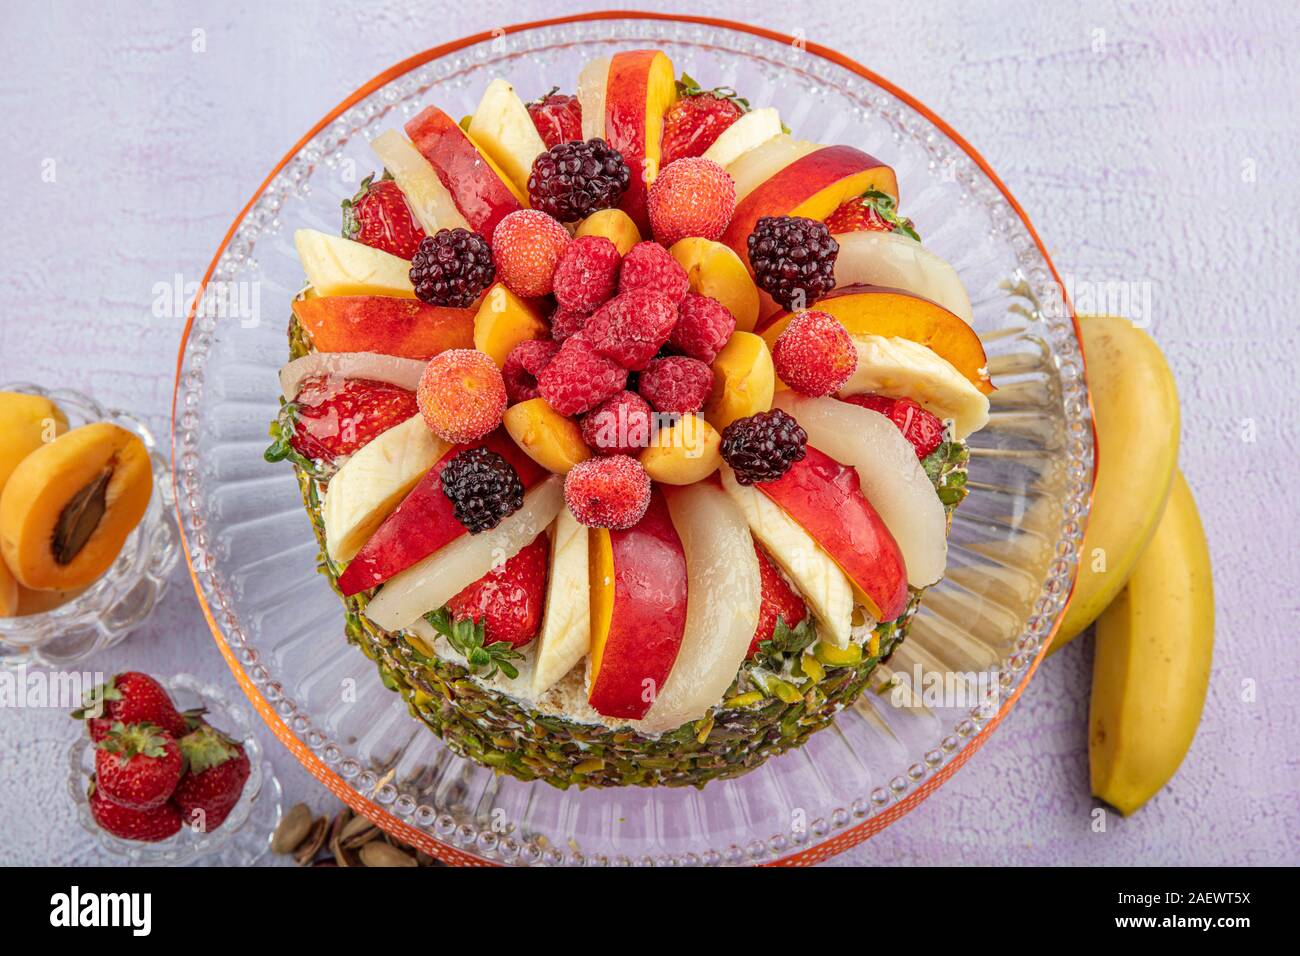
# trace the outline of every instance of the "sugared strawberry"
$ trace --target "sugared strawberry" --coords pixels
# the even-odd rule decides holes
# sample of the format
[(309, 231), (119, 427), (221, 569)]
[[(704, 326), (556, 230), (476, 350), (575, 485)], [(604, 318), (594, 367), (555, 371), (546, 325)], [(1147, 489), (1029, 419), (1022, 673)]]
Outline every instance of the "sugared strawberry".
[(584, 441), (596, 454), (608, 455), (617, 454), (634, 455), (649, 445), (653, 423), (653, 413), (647, 402), (634, 392), (624, 390), (603, 402), (583, 417), (581, 428)]
[(506, 215), (497, 225), (492, 236), (492, 253), (497, 277), (519, 296), (529, 298), (549, 295), (552, 290), (552, 277), (571, 239), (569, 233), (558, 221), (542, 212), (530, 209), (520, 209)]
[(560, 143), (582, 139), (582, 117), (581, 104), (577, 97), (559, 93), (555, 86), (548, 94), (528, 104), (527, 108), (539, 135), (548, 149)]
[(656, 292), (668, 299), (676, 306), (689, 290), (689, 278), (683, 268), (662, 245), (653, 241), (644, 241), (634, 245), (623, 259), (619, 276), (619, 292), (646, 291)]
[(584, 333), (566, 338), (560, 350), (538, 377), (538, 393), (556, 412), (566, 416), (577, 415), (587, 411), (623, 389), (627, 378), (626, 370), (594, 350)]
[(93, 780), (88, 795), (89, 808), (93, 818), (103, 830), (122, 839), (144, 842), (159, 842), (174, 836), (182, 827), (180, 810), (173, 803), (166, 803), (149, 810), (138, 810), (118, 805), (108, 799)]
[(825, 312), (810, 310), (796, 314), (775, 342), (772, 352), (775, 371), (788, 386), (803, 394), (816, 397), (828, 395), (842, 387), (852, 375), (857, 366), (857, 351), (852, 339), (841, 322)]
[(412, 258), (426, 234), (413, 215), (404, 195), (394, 180), (385, 178), (375, 181), (373, 174), (364, 179), (358, 192), (351, 199), (342, 201), (343, 217), (343, 236), (408, 260)]
[(340, 457), (354, 453), (383, 432), (407, 420), (418, 411), (415, 393), (388, 383), (363, 379), (344, 379), (328, 375), (319, 375), (304, 380), (294, 401), (284, 405), (277, 421), (272, 427), (273, 444), (264, 453), (268, 462), (289, 458), (311, 470), (318, 463), (330, 464)]
[(832, 234), (838, 234), (862, 231), (877, 232), (891, 232), (894, 226), (886, 220), (873, 205), (864, 204), (858, 197), (846, 201), (834, 210), (825, 220), (826, 226)]
[(127, 725), (117, 722), (96, 746), (95, 761), (98, 786), (106, 798), (119, 805), (139, 810), (152, 809), (169, 801), (180, 782), (184, 761), (175, 738), (155, 724), (144, 723)]
[(508, 401), (512, 404), (538, 398), (537, 377), (559, 350), (559, 343), (549, 340), (537, 339), (520, 342), (510, 353), (502, 369), (502, 375), (505, 385)]
[(231, 811), (238, 803), (250, 774), (250, 763), (242, 745), (204, 723), (178, 742), (187, 762), (187, 772), (176, 789), (173, 800), (180, 812), (184, 823), (199, 832), (210, 832), (222, 825)]
[(472, 349), (452, 349), (435, 356), (424, 369), (417, 390), (418, 408), (430, 430), (444, 440), (456, 444), (472, 442), (488, 434), (500, 424), (507, 402), (505, 384), (501, 373), (492, 358), (485, 353)]
[(940, 419), (908, 397), (893, 398), (872, 393), (847, 396), (843, 401), (878, 412), (891, 420), (916, 450), (918, 459), (923, 459), (934, 451), (944, 439), (944, 425)]
[(778, 618), (792, 630), (808, 615), (805, 603), (761, 547), (755, 541), (754, 546), (760, 570), (761, 600), (758, 624), (749, 649), (750, 658), (758, 651), (760, 642), (772, 639)]
[(484, 624), (484, 643), (505, 642), (516, 648), (528, 644), (537, 635), (543, 611), (550, 554), (547, 536), (542, 534), (522, 550), (447, 601), (453, 620), (473, 620)]
[(156, 724), (177, 739), (190, 731), (185, 717), (179, 713), (164, 688), (150, 676), (139, 672), (124, 672), (113, 677), (87, 694), (82, 708), (72, 713), (73, 719), (86, 719), (90, 738), (97, 743), (105, 738), (115, 723), (131, 724), (142, 723)]
[(700, 157), (688, 157), (675, 162), (663, 169), (650, 188), (647, 202), (652, 231), (657, 241), (668, 248), (684, 237), (700, 237), (710, 240), (718, 240), (726, 229), (735, 210), (736, 200), (735, 182), (723, 167), (711, 160)]
[(610, 298), (616, 288), (621, 259), (616, 246), (608, 237), (591, 235), (575, 238), (561, 256), (553, 277), (554, 295), (562, 310), (591, 313)]
[(550, 317), (550, 330), (552, 340), (558, 343), (562, 343), (571, 336), (583, 330), (589, 317), (588, 313), (558, 308)]
[(636, 290), (622, 293), (599, 308), (586, 322), (583, 335), (597, 352), (626, 369), (636, 371), (644, 369), (661, 347), (667, 342), (678, 319), (677, 309), (673, 301), (651, 290)]
[(728, 87), (705, 91), (689, 75), (683, 74), (678, 83), (679, 98), (669, 110), (665, 117), (662, 145), (662, 163), (665, 168), (680, 158), (701, 156), (716, 140), (719, 136), (748, 110), (748, 103)]
[(698, 411), (709, 397), (712, 391), (714, 374), (710, 366), (699, 360), (684, 356), (668, 356), (651, 362), (639, 377), (638, 390), (654, 409), (660, 412), (683, 414)]
[(670, 346), (688, 356), (711, 364), (733, 334), (735, 327), (735, 318), (729, 310), (715, 299), (694, 293), (688, 293), (679, 305), (677, 322), (669, 339)]
[(566, 504), (577, 521), (590, 527), (625, 529), (636, 525), (645, 514), (650, 501), (651, 480), (638, 461), (626, 455), (614, 455), (606, 457), (595, 457), (574, 466), (565, 476), (564, 491)]

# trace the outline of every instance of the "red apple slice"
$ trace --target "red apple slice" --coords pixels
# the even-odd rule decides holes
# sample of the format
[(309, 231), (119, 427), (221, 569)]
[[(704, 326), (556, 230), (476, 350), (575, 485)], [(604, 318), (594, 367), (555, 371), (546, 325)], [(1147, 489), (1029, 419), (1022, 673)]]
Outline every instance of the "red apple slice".
[(457, 207), (473, 230), (490, 241), (496, 225), (506, 215), (526, 205), (526, 197), (521, 198), (508, 178), (453, 119), (440, 109), (430, 106), (410, 120), (404, 128), (416, 148), (434, 168), (442, 182), (451, 193)]
[(589, 656), (589, 704), (604, 716), (634, 720), (644, 717), (664, 687), (681, 647), (687, 613), (688, 579), (686, 556), (663, 495), (656, 487), (645, 516), (637, 525), (625, 530), (590, 529), (591, 645)]
[(634, 221), (643, 235), (651, 234), (646, 202), (649, 188), (659, 173), (664, 116), (677, 97), (676, 81), (672, 61), (662, 52), (654, 49), (616, 53), (610, 60), (605, 91), (605, 138), (609, 144), (620, 151), (631, 172), (631, 180), (620, 206)]
[(789, 514), (831, 557), (854, 585), (855, 591), (873, 617), (880, 621), (894, 620), (903, 612), (908, 602), (907, 572), (901, 550), (881, 518), (862, 493), (857, 471), (809, 445), (804, 459), (795, 463), (783, 477), (774, 481), (760, 482), (753, 485)]
[(425, 361), (444, 350), (473, 348), (473, 326), (475, 310), (434, 306), (414, 299), (382, 296), (337, 296), (295, 299), (292, 304), (294, 315), (310, 336), (315, 349), (322, 353), (369, 352)]
[(549, 474), (530, 458), (500, 428), (481, 442), (453, 446), (429, 469), (393, 512), (382, 523), (339, 577), (338, 586), (346, 597), (375, 587), (416, 564), (467, 532), (454, 515), (451, 501), (442, 490), (441, 474), (447, 463), (462, 451), (472, 447), (484, 447), (499, 454), (515, 468), (526, 491)]

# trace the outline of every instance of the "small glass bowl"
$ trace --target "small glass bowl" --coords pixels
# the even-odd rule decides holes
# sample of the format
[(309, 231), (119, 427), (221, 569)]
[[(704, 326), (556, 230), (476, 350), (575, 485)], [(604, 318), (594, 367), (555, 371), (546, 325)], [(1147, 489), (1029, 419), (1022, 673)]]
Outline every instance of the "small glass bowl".
[(185, 826), (172, 838), (154, 844), (120, 839), (101, 829), (91, 815), (87, 791), (95, 766), (95, 747), (83, 729), (69, 749), (68, 792), (77, 808), (78, 822), (104, 851), (128, 865), (161, 866), (205, 865), (218, 866), (249, 866), (265, 855), (282, 815), (282, 788), (253, 731), (252, 717), (243, 705), (233, 704), (218, 689), (184, 673), (170, 678), (159, 678), (180, 712), (204, 708), (206, 720), (214, 727), (242, 744), (250, 763), (250, 774), (238, 804), (219, 828), (203, 834)]
[(46, 396), (66, 414), (70, 429), (98, 421), (110, 421), (140, 436), (150, 455), (155, 489), (144, 517), (128, 538), (110, 569), (79, 595), (51, 611), (20, 617), (0, 617), (0, 666), (15, 667), (32, 663), (58, 666), (73, 663), (122, 641), (148, 617), (162, 596), (179, 555), (178, 531), (173, 517), (175, 498), (170, 468), (149, 428), (125, 411), (104, 407), (82, 393), (64, 389), (47, 390), (31, 383), (0, 383), (0, 390)]

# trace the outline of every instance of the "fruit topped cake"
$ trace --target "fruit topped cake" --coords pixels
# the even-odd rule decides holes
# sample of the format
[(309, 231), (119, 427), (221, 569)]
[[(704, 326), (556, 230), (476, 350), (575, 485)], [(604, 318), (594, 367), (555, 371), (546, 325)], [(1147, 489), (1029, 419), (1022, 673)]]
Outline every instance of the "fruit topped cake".
[(281, 409), (267, 458), (292, 461), (322, 550), (321, 567), (345, 602), (348, 637), (378, 664), (383, 681), (457, 753), (516, 777), (564, 786), (695, 785), (743, 773), (803, 741), (853, 702), (905, 635), (924, 591), (945, 573), (949, 516), (965, 494), (966, 437), (986, 424), (991, 388), (968, 297), (952, 267), (922, 246), (889, 166), (854, 147), (811, 143), (786, 130), (775, 108), (755, 108), (733, 89), (705, 89), (657, 50), (635, 50), (588, 62), (570, 94), (554, 89), (527, 103), (504, 78), (491, 81), (473, 115), (457, 120), (434, 105), (372, 139), (377, 170), (344, 205), (342, 235), (300, 229), (294, 238), (308, 284), (294, 302)]

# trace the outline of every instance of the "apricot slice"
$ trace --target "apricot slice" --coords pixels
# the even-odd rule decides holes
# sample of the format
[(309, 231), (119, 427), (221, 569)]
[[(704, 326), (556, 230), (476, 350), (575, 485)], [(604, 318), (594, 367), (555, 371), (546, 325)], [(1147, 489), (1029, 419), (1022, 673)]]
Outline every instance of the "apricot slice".
[(499, 368), (504, 366), (506, 359), (515, 346), (524, 341), (546, 337), (549, 328), (534, 304), (513, 293), (503, 282), (497, 282), (485, 293), (474, 319), (473, 335), (474, 347), (492, 357)]
[(19, 594), (20, 587), (16, 579), (9, 570), (2, 557), (0, 557), (0, 618), (17, 616), (18, 612), (20, 595)]
[(671, 485), (689, 485), (704, 479), (717, 470), (722, 461), (720, 451), (721, 435), (700, 415), (684, 415), (672, 425), (657, 431), (650, 446), (641, 451), (640, 462), (652, 480)]
[(759, 315), (759, 292), (745, 264), (733, 250), (722, 243), (699, 237), (688, 237), (680, 240), (671, 247), (670, 252), (687, 273), (691, 291), (717, 300), (731, 312), (736, 321), (736, 329), (745, 332), (753, 331)]
[(2, 491), (9, 477), (20, 462), (28, 455), (43, 445), (52, 442), (67, 429), (67, 418), (53, 402), (43, 396), (12, 392), (0, 392), (0, 491)]
[(580, 223), (576, 231), (578, 237), (590, 235), (607, 237), (614, 244), (621, 256), (625, 256), (633, 246), (640, 242), (642, 237), (636, 225), (628, 215), (620, 209), (606, 209), (595, 212)]
[(764, 339), (754, 333), (737, 331), (716, 358), (712, 366), (714, 373), (713, 391), (704, 408), (706, 421), (719, 433), (734, 421), (770, 409), (775, 389), (775, 374), (770, 350)]
[(152, 493), (152, 475), (149, 456), (139, 437), (113, 423), (99, 422), (74, 429), (29, 454), (13, 472), (0, 497), (0, 553), (21, 585), (38, 590), (70, 589), (85, 586), (101, 576), (113, 563), (130, 533), (143, 517)]
[(508, 408), (504, 415), (503, 423), (507, 431), (522, 450), (541, 466), (556, 474), (566, 474), (574, 465), (591, 457), (591, 451), (584, 441), (578, 423), (555, 412), (543, 399), (537, 398), (522, 402)]

